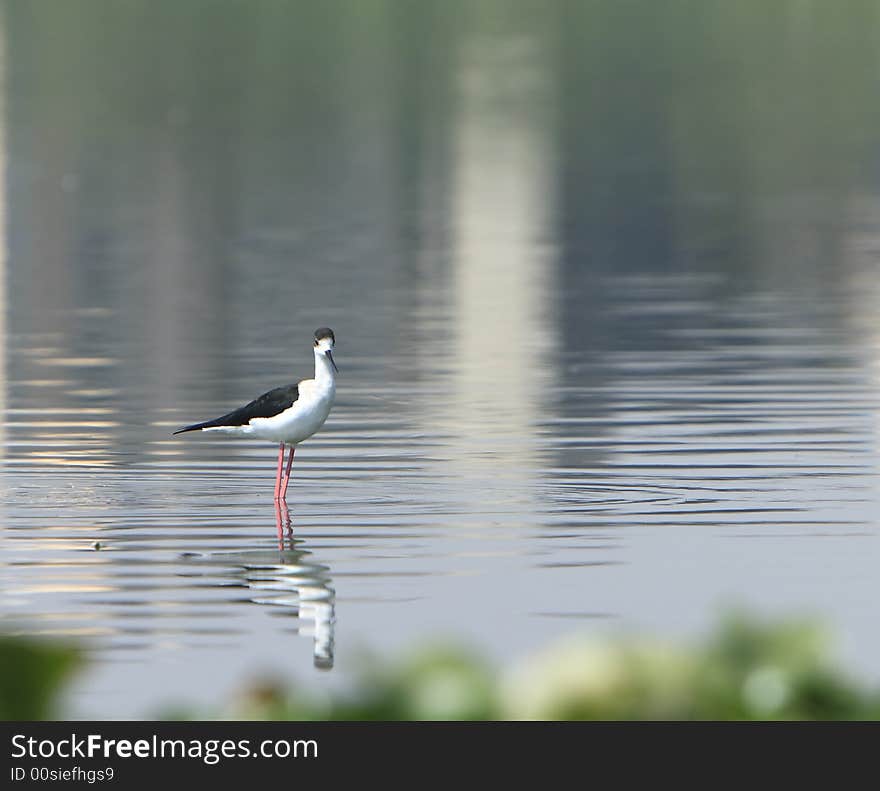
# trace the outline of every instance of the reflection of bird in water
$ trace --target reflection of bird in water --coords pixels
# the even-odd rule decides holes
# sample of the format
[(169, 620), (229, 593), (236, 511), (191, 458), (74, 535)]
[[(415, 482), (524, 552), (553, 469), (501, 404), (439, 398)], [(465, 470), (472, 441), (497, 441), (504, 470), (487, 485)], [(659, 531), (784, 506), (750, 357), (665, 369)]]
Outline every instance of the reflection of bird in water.
[(278, 520), (279, 544), (277, 549), (246, 550), (211, 554), (211, 561), (221, 557), (225, 561), (239, 566), (246, 585), (254, 594), (250, 601), (278, 608), (278, 612), (293, 615), (304, 624), (311, 622), (312, 626), (301, 626), (296, 630), (300, 634), (312, 634), (314, 639), (314, 666), (320, 669), (331, 669), (334, 663), (335, 591), (330, 584), (329, 567), (311, 561), (311, 552), (304, 548), (304, 541), (289, 535), (282, 537), (282, 519), (289, 531), (290, 516), (282, 502), (280, 507), (276, 503), (276, 516)]
[[(245, 405), (218, 418), (190, 425), (173, 432), (175, 435), (191, 431), (218, 432), (269, 440), (280, 443), (274, 497), (276, 502), (285, 500), (296, 446), (319, 430), (328, 416), (335, 398), (335, 374), (337, 370), (332, 354), (335, 338), (333, 331), (326, 327), (316, 330), (314, 340), (315, 378), (273, 389)], [(282, 477), (285, 443), (289, 445), (289, 454), (285, 472)]]

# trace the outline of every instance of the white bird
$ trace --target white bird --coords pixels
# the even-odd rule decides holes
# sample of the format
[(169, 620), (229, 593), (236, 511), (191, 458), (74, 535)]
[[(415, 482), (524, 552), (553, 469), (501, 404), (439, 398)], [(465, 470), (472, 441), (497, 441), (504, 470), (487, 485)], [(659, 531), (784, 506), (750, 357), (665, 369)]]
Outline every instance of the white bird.
[[(325, 327), (317, 329), (314, 337), (315, 377), (270, 390), (244, 406), (218, 418), (184, 427), (172, 433), (177, 434), (192, 431), (214, 431), (269, 440), (280, 444), (275, 486), (275, 501), (285, 500), (296, 446), (319, 430), (330, 413), (335, 397), (335, 375), (338, 371), (332, 356), (335, 340), (333, 330)], [(290, 446), (285, 474), (282, 479), (285, 444)]]

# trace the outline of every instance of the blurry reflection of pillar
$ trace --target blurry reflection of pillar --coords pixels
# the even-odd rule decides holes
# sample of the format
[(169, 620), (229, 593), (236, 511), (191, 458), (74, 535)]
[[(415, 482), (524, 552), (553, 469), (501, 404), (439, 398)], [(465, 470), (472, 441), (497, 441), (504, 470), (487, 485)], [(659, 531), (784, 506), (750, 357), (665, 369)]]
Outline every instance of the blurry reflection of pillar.
[(555, 268), (554, 254), (547, 244), (553, 186), (553, 158), (548, 66), (540, 32), (495, 38), (476, 32), (463, 44), (458, 70), (459, 111), (453, 122), (451, 310), (453, 323), (451, 352), (452, 390), (444, 415), (456, 471), (474, 480), (490, 480), (503, 491), (525, 495), (537, 460), (536, 425), (546, 405), (545, 389), (552, 386), (557, 327), (550, 317)]

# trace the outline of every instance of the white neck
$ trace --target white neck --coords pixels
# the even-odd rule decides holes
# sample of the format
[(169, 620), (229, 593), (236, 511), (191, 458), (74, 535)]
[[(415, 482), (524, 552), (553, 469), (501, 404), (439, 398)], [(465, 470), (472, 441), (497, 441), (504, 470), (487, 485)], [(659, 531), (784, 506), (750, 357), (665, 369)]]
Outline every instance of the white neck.
[(326, 355), (315, 349), (315, 380), (318, 384), (330, 387), (335, 386), (335, 372), (329, 360)]

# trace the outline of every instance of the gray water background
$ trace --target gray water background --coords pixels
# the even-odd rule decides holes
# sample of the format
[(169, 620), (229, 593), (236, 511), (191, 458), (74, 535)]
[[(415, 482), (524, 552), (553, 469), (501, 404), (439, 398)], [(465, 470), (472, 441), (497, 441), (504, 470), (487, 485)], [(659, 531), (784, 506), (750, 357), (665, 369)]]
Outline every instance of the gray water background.
[[(768, 615), (807, 613), (824, 618), (848, 667), (880, 682), (880, 632), (877, 627), (880, 238), (880, 16), (875, 2), (400, 2), (10, 2), (1, 5), (0, 106), (0, 409), (2, 615), (5, 631), (77, 640), (91, 660), (65, 700), (71, 717), (147, 717), (183, 701), (210, 713), (265, 674), (318, 691), (348, 683), (368, 652), (391, 657), (437, 640), (464, 643), (503, 665), (573, 631), (689, 638), (704, 634), (726, 604)], [(295, 537), (278, 541), (272, 498), (275, 450), (269, 443), (169, 433), (182, 424), (218, 415), (277, 385), (311, 375), (311, 332), (323, 324), (337, 331), (338, 403), (322, 432), (299, 449), (289, 498)]]

